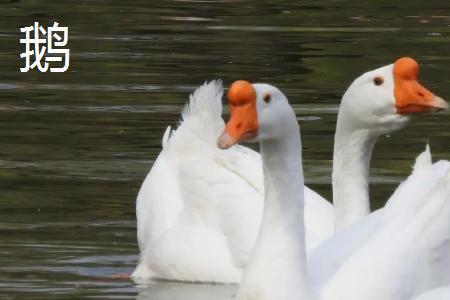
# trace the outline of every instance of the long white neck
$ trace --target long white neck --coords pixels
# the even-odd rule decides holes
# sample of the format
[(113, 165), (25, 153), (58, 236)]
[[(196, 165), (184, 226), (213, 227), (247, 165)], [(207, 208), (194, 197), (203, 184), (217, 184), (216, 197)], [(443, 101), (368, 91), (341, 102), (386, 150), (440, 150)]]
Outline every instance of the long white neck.
[(260, 143), (262, 157), (265, 189), (265, 203), (262, 223), (252, 257), (245, 271), (238, 294), (237, 299), (280, 300), (310, 300), (311, 296), (307, 282), (306, 275), (304, 218), (304, 199), (303, 176), (301, 156), (301, 144), (298, 125), (294, 118), (292, 128), (285, 128), (286, 135), (275, 140), (265, 140)]
[(334, 147), (332, 181), (333, 187), (333, 201), (335, 209), (335, 226), (337, 230), (347, 226), (370, 213), (370, 207), (368, 185), (369, 172), (372, 150), (377, 138), (370, 130), (363, 128), (359, 128), (350, 122), (350, 118), (340, 111), (338, 118), (336, 129)]

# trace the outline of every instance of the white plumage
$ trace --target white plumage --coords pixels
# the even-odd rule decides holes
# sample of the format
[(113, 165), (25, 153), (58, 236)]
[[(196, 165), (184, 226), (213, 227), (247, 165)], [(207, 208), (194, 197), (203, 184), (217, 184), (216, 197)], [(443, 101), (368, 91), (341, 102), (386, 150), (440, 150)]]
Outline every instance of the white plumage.
[[(358, 243), (353, 244), (349, 255), (336, 263), (340, 267), (327, 273), (328, 278), (322, 278), (324, 284), (318, 286), (321, 291), (323, 299), (344, 299), (348, 300), (369, 299), (412, 299), (424, 291), (444, 285), (450, 282), (450, 205), (450, 163), (444, 160), (431, 165), (429, 147), (418, 157), (413, 174), (399, 186), (382, 211), (355, 224), (332, 238), (337, 244), (321, 245), (321, 247), (328, 247), (328, 251), (342, 251), (342, 242), (347, 238), (357, 237)], [(368, 234), (364, 237), (359, 234), (362, 228), (366, 228)], [(333, 265), (330, 261), (321, 264), (329, 267)], [(317, 260), (310, 260), (313, 270)], [(376, 218), (378, 222), (372, 222)], [(315, 274), (319, 273), (317, 268)]]

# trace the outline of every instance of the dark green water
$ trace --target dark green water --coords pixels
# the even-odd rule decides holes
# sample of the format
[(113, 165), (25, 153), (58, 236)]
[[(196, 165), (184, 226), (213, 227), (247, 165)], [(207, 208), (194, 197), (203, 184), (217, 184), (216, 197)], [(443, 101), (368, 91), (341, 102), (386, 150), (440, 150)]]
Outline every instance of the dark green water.
[[(207, 79), (222, 78), (226, 86), (236, 79), (242, 78), (274, 84), (285, 92), (301, 117), (306, 180), (311, 186), (329, 198), (333, 131), (340, 97), (353, 79), (363, 72), (387, 64), (404, 55), (415, 57), (421, 63), (423, 83), (443, 98), (450, 99), (450, 3), (446, 0), (430, 1), (341, 1), (69, 1), (0, 1), (0, 299), (184, 299), (232, 299), (234, 287), (158, 283), (148, 287), (136, 287), (131, 281), (111, 279), (110, 274), (132, 271), (137, 259), (134, 204), (139, 187), (160, 148), (160, 139), (166, 126), (177, 124), (180, 111), (190, 92)], [(388, 137), (381, 138), (375, 149), (371, 181), (371, 195), (374, 207), (380, 206), (397, 185), (409, 172), (413, 160), (429, 140), (435, 158), (450, 158), (450, 112), (418, 117), (409, 127)], [(69, 28), (72, 59), (69, 71), (62, 74), (30, 72), (20, 73), (19, 27), (32, 25), (35, 20), (46, 26), (56, 21)]]

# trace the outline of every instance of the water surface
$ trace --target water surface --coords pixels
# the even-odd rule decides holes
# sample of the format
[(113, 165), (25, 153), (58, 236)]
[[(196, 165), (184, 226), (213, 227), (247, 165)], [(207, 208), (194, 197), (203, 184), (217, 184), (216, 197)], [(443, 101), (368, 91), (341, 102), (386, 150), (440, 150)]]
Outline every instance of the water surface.
[[(235, 287), (156, 282), (147, 287), (137, 286), (130, 281), (111, 278), (112, 274), (133, 271), (137, 258), (134, 205), (139, 186), (160, 149), (160, 139), (167, 125), (175, 125), (189, 93), (206, 80), (221, 78), (227, 87), (233, 80), (242, 78), (276, 85), (286, 93), (301, 119), (306, 182), (326, 197), (331, 195), (330, 176), (333, 134), (340, 97), (353, 79), (363, 72), (392, 62), (400, 56), (409, 55), (421, 61), (423, 83), (444, 98), (450, 99), (449, 71), (450, 67), (450, 5), (448, 1), (359, 1), (352, 4), (346, 1), (238, 1), (77, 1), (9, 0), (0, 3), (0, 299), (197, 299), (232, 299)], [(434, 157), (449, 159), (450, 127), (449, 112), (418, 117), (409, 127), (390, 136), (382, 137), (375, 148), (371, 180), (371, 195), (373, 208), (381, 206), (400, 181), (409, 174), (414, 157), (430, 142)], [(70, 30), (71, 67), (65, 74), (19, 73), (19, 27), (31, 25), (35, 20), (50, 26), (55, 20)]]

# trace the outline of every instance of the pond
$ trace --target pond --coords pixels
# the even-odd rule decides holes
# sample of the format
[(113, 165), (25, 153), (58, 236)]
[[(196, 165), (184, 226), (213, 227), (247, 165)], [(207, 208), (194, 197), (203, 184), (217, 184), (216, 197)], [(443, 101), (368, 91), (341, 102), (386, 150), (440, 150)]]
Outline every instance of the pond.
[[(137, 286), (130, 281), (111, 278), (113, 274), (132, 271), (136, 263), (138, 250), (135, 232), (135, 199), (141, 183), (161, 148), (162, 134), (168, 125), (176, 125), (189, 94), (204, 81), (221, 77), (226, 87), (235, 79), (272, 83), (286, 93), (301, 120), (305, 174), (308, 185), (329, 199), (331, 195), (331, 159), (336, 116), (341, 96), (352, 80), (364, 72), (393, 62), (401, 56), (412, 56), (420, 62), (422, 83), (443, 98), (450, 98), (449, 72), (450, 68), (450, 4), (447, 0), (425, 1), (294, 1), (245, 1), (233, 0), (211, 1), (74, 1), (10, 0), (0, 2), (0, 286), (0, 299), (202, 299), (232, 299), (236, 286), (215, 286), (157, 282), (147, 287)], [(375, 148), (371, 171), (371, 196), (373, 208), (380, 207), (402, 179), (409, 174), (415, 157), (429, 141), (435, 159), (449, 159), (450, 121), (449, 111), (417, 117), (405, 130), (380, 138)], [(20, 72), (20, 27), (32, 25), (35, 20), (48, 27), (55, 21), (69, 27), (70, 69), (64, 73)]]

